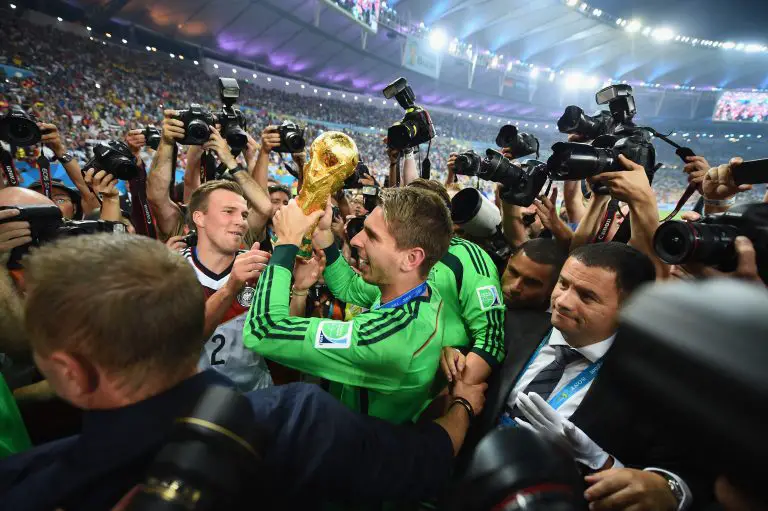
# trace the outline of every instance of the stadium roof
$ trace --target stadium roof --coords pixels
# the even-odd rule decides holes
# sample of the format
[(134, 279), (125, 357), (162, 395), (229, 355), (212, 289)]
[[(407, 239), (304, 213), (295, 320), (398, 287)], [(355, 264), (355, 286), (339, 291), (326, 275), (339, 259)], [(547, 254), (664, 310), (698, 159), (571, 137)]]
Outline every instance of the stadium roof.
[[(768, 88), (768, 49), (755, 42), (756, 53), (715, 46), (703, 46), (675, 40), (675, 31), (664, 31), (664, 37), (653, 37), (659, 26), (627, 31), (629, 19), (617, 20), (607, 9), (627, 2), (595, 0), (595, 6), (576, 0), (402, 0), (389, 4), (399, 12), (387, 22), (383, 18), (377, 33), (371, 33), (319, 0), (109, 0), (69, 0), (86, 9), (114, 7), (113, 17), (154, 30), (168, 36), (216, 50), (224, 55), (347, 90), (377, 93), (396, 76), (406, 76), (422, 100), (465, 108), (508, 109), (510, 102), (517, 105), (515, 114), (525, 115), (526, 104), (572, 103), (573, 91), (562, 91), (575, 79), (583, 97), (588, 97), (606, 81), (627, 81), (637, 86), (693, 89), (683, 110), (690, 111), (689, 118), (704, 117), (698, 110), (702, 88)], [(475, 59), (443, 54), (437, 79), (401, 68), (407, 37), (429, 38), (429, 29), (439, 30), (463, 44), (492, 51)], [(426, 25), (415, 32), (409, 27), (423, 20)], [(696, 1), (696, 8), (719, 0)], [(492, 57), (499, 57), (499, 65), (491, 65)], [(716, 37), (691, 33), (691, 37)]]

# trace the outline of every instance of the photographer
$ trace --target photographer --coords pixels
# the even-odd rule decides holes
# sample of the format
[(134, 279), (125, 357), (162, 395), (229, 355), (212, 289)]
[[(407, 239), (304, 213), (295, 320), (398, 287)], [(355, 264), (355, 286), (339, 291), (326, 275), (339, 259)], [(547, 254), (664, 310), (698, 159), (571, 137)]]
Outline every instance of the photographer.
[(94, 193), (101, 197), (100, 219), (108, 221), (118, 222), (122, 222), (122, 212), (120, 208), (120, 198), (119, 193), (116, 187), (119, 181), (112, 175), (102, 170), (92, 169), (87, 171), (83, 177), (86, 184), (92, 189)]
[[(6, 459), (0, 466), (0, 500), (5, 508), (32, 511), (49, 511), (57, 509), (107, 510), (142, 479), (149, 465), (174, 430), (178, 418), (187, 416), (203, 393), (212, 386), (231, 384), (211, 370), (198, 373), (196, 366), (204, 325), (204, 301), (193, 271), (183, 258), (147, 237), (94, 235), (67, 239), (48, 245), (29, 257), (30, 291), (26, 305), (26, 324), (38, 364), (59, 395), (84, 411), (83, 432)], [(441, 491), (450, 474), (453, 453), (459, 448), (470, 421), (467, 409), (482, 410), (483, 387), (457, 384), (452, 391), (456, 401), (443, 417), (433, 423), (399, 427), (352, 412), (314, 385), (294, 384), (246, 393), (256, 420), (252, 427), (265, 434), (259, 454), (264, 467), (258, 479), (246, 481), (241, 502), (252, 502), (267, 509), (301, 509), (332, 499), (362, 505), (388, 500), (423, 499)], [(95, 286), (102, 291), (101, 300), (87, 300)], [(203, 499), (216, 497), (207, 487)]]
[(605, 241), (611, 240), (616, 231), (610, 230), (616, 225), (615, 220), (607, 232), (599, 233), (604, 229), (610, 214), (609, 203), (611, 198), (627, 204), (631, 223), (631, 234), (628, 244), (636, 248), (651, 258), (657, 271), (657, 278), (664, 279), (668, 274), (670, 268), (659, 260), (653, 248), (653, 236), (659, 224), (659, 217), (655, 194), (649, 182), (644, 168), (620, 154), (618, 159), (625, 170), (599, 174), (590, 179), (592, 183), (603, 183), (607, 188), (611, 196), (593, 193), (585, 216), (577, 230), (570, 250), (572, 250), (591, 240), (597, 241), (601, 239)]

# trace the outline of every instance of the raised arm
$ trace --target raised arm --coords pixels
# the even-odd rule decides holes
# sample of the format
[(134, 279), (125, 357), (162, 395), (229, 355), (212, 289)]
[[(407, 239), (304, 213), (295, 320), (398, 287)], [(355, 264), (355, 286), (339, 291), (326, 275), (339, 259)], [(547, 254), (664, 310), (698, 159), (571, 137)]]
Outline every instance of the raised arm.
[(147, 180), (147, 197), (163, 239), (168, 237), (182, 219), (182, 214), (177, 205), (173, 203), (169, 195), (169, 188), (173, 169), (171, 169), (173, 154), (177, 140), (183, 139), (185, 131), (183, 122), (173, 118), (175, 110), (165, 110), (162, 128), (162, 137), (152, 162)]
[(255, 181), (265, 190), (268, 188), (268, 169), (270, 153), (272, 150), (280, 145), (280, 138), (277, 126), (270, 125), (263, 129), (261, 136), (261, 148), (252, 171), (252, 175)]
[(89, 169), (84, 176), (84, 181), (92, 188), (94, 192), (101, 195), (102, 202), (100, 214), (100, 219), (106, 221), (119, 222), (122, 218), (122, 213), (120, 209), (119, 193), (116, 188), (119, 181), (112, 175), (102, 170), (94, 169)]
[(184, 176), (184, 186), (183, 197), (184, 203), (188, 203), (189, 199), (194, 191), (201, 185), (201, 174), (203, 150), (201, 146), (188, 146), (186, 154), (186, 164)]

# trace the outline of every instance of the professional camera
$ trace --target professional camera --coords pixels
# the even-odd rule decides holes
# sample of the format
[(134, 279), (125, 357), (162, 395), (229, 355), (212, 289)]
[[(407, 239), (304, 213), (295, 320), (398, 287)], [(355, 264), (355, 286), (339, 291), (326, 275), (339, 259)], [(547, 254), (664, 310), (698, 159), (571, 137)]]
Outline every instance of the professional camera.
[(103, 170), (120, 180), (131, 180), (138, 177), (140, 170), (137, 164), (137, 160), (128, 147), (123, 141), (116, 140), (95, 146), (93, 150), (94, 156), (84, 165), (83, 172), (91, 168), (99, 170)]
[(481, 160), (479, 155), (471, 151), (458, 155), (454, 168), (457, 174), (475, 176), (485, 180), (497, 182), (503, 185), (501, 196), (504, 201), (521, 206), (530, 206), (545, 184), (547, 177), (544, 163), (534, 160), (529, 160), (521, 165), (515, 164), (498, 152), (492, 149), (486, 149), (486, 157)]
[(183, 237), (180, 241), (181, 241), (187, 245), (187, 247), (193, 247), (197, 246), (198, 240), (198, 235), (196, 231), (192, 230), (190, 233)]
[(19, 206), (0, 206), (0, 210), (9, 209), (17, 209), (19, 214), (0, 223), (15, 222), (28, 222), (32, 242), (12, 249), (7, 266), (10, 270), (20, 268), (20, 260), (32, 246), (40, 246), (61, 237), (100, 233), (125, 233), (125, 227), (123, 223), (98, 220), (64, 221), (61, 212), (56, 205), (21, 205)]
[(153, 126), (146, 126), (142, 133), (144, 135), (147, 146), (155, 150), (159, 147), (159, 144), (161, 140), (161, 132), (157, 127)]
[(175, 118), (183, 122), (185, 131), (185, 137), (178, 142), (183, 145), (202, 145), (209, 140), (211, 132), (209, 128), (216, 125), (216, 119), (212, 113), (201, 105), (193, 103), (188, 109), (179, 111)]
[(303, 151), (306, 145), (306, 141), (304, 137), (304, 130), (300, 128), (297, 124), (289, 121), (284, 121), (278, 128), (278, 133), (280, 136), (280, 145), (272, 150), (275, 152), (282, 153), (295, 153)]
[(263, 450), (267, 432), (258, 428), (252, 408), (248, 399), (230, 388), (222, 386), (212, 386), (206, 390), (189, 416), (176, 419), (176, 425), (165, 444), (155, 458), (141, 489), (129, 503), (127, 509), (133, 511), (184, 509), (196, 511), (245, 508), (252, 497), (251, 492), (262, 471)]
[(734, 245), (735, 238), (740, 235), (748, 237), (755, 247), (758, 271), (763, 281), (768, 283), (768, 203), (753, 203), (735, 206), (724, 213), (706, 216), (697, 222), (667, 221), (658, 228), (654, 237), (654, 246), (656, 254), (667, 264), (700, 263), (709, 266), (713, 266), (725, 272), (730, 272), (736, 269), (738, 261)]
[(15, 105), (10, 107), (6, 115), (0, 121), (0, 139), (5, 141), (14, 146), (27, 147), (35, 145), (39, 143), (41, 139), (41, 130), (39, 129), (35, 120), (19, 106)]
[(345, 181), (343, 187), (345, 189), (361, 189), (364, 202), (364, 206), (367, 211), (372, 211), (378, 204), (379, 189), (374, 180), (374, 185), (372, 186), (363, 184), (360, 180), (371, 176), (369, 169), (363, 162), (359, 162), (353, 172)]
[(518, 133), (518, 129), (512, 125), (503, 125), (500, 130), (495, 141), (499, 148), (510, 148), (512, 158), (520, 158), (534, 153), (539, 154), (539, 141), (534, 135), (527, 133)]
[(565, 448), (543, 436), (521, 428), (499, 428), (490, 432), (480, 441), (467, 466), (440, 508), (446, 511), (488, 511), (493, 510), (572, 511), (587, 509), (583, 495), (585, 488), (577, 463)]
[(668, 441), (700, 476), (724, 475), (735, 488), (755, 499), (754, 509), (765, 509), (766, 499), (764, 472), (756, 469), (768, 458), (768, 444), (764, 441), (768, 415), (764, 413), (768, 395), (768, 344), (762, 341), (768, 337), (768, 297), (764, 288), (732, 279), (711, 279), (691, 282), (674, 281), (648, 286), (633, 294), (622, 308), (616, 337), (600, 376), (611, 390), (634, 403), (646, 415), (665, 420), (664, 433)]
[[(622, 83), (604, 88), (596, 94), (596, 102), (600, 105), (608, 104), (610, 112), (601, 112), (592, 117), (585, 115), (579, 107), (569, 106), (558, 122), (558, 129), (564, 133), (579, 133), (593, 140), (591, 147), (581, 144), (564, 142), (557, 143), (552, 147), (553, 153), (547, 163), (548, 170), (553, 179), (562, 180), (577, 180), (596, 175), (602, 172), (624, 170), (618, 160), (618, 155), (622, 154), (630, 160), (644, 167), (650, 183), (656, 170), (655, 151), (652, 142), (650, 129), (637, 127), (632, 121), (636, 113), (636, 108), (631, 86)], [(594, 186), (597, 193), (604, 193), (608, 190), (603, 184)]]
[(220, 98), (224, 105), (222, 109), (216, 117), (216, 121), (221, 127), (221, 134), (226, 140), (235, 156), (244, 150), (247, 144), (246, 123), (245, 117), (239, 109), (233, 108), (234, 103), (239, 99), (240, 91), (237, 79), (221, 77), (218, 80)]
[(388, 144), (391, 148), (401, 150), (418, 146), (420, 144), (428, 142), (435, 136), (434, 126), (428, 112), (421, 107), (415, 104), (415, 96), (406, 79), (401, 77), (390, 84), (383, 90), (384, 97), (388, 99), (395, 98), (400, 105), (406, 111), (402, 120), (392, 125), (388, 130)]

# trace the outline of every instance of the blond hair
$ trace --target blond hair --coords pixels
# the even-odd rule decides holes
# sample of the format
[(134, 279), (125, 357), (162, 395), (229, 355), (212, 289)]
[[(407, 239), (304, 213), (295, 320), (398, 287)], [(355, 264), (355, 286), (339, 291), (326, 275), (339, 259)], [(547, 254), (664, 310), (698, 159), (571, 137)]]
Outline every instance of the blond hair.
[(226, 190), (237, 194), (245, 198), (245, 193), (242, 187), (237, 182), (225, 180), (214, 180), (205, 182), (194, 191), (191, 195), (187, 207), (188, 225), (193, 226), (195, 225), (192, 219), (194, 212), (198, 211), (207, 212), (209, 198), (212, 193), (217, 190)]
[(25, 258), (25, 277), (28, 289), (25, 310), (25, 324), (32, 348), (41, 355), (63, 351), (79, 356), (135, 388), (140, 387), (145, 380), (175, 381), (190, 372), (199, 356), (203, 341), (205, 298), (191, 266), (181, 255), (172, 251), (160, 242), (143, 236), (100, 234), (65, 238), (34, 251)]

